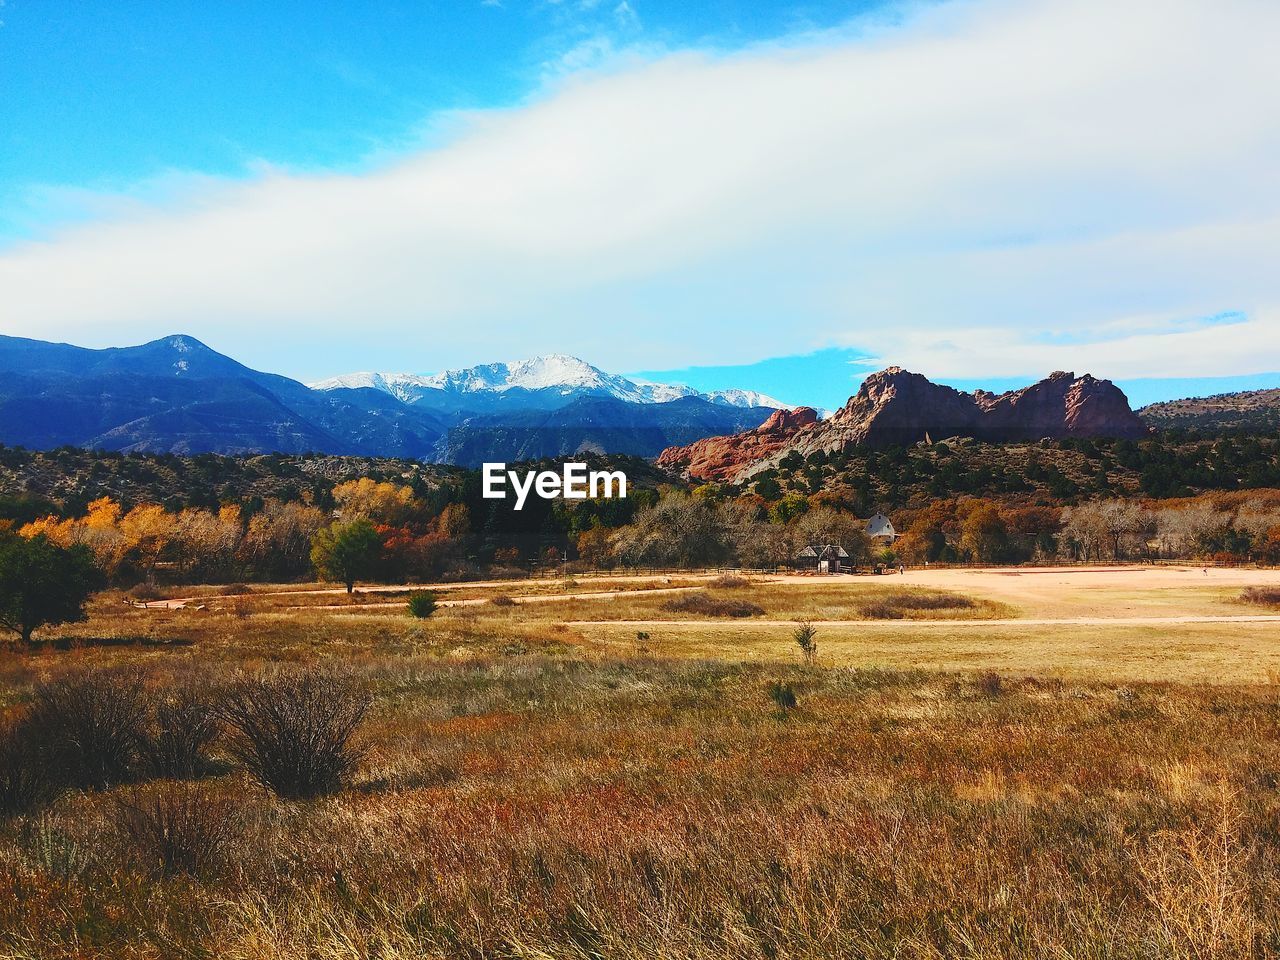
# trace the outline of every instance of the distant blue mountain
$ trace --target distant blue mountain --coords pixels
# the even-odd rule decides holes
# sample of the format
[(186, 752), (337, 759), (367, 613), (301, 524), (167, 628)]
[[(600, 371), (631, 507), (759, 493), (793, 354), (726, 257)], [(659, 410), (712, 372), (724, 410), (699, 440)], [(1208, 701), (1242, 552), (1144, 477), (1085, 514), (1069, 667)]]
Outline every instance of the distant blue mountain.
[(282, 376), (255, 371), (187, 336), (175, 335), (133, 347), (94, 349), (0, 335), (0, 443), (45, 449), (64, 445), (111, 450), (188, 453), (319, 452), (332, 454), (394, 456), (450, 462), (465, 455), (467, 462), (547, 455), (542, 451), (572, 452), (578, 448), (652, 456), (671, 444), (759, 425), (773, 408), (742, 405), (745, 394), (713, 399), (699, 395), (634, 400), (594, 397), (601, 403), (578, 403), (596, 395), (579, 384), (519, 386), (488, 395), (475, 389), (452, 393), (431, 392), (429, 402), (411, 402), (373, 385), (329, 383), (319, 390)]

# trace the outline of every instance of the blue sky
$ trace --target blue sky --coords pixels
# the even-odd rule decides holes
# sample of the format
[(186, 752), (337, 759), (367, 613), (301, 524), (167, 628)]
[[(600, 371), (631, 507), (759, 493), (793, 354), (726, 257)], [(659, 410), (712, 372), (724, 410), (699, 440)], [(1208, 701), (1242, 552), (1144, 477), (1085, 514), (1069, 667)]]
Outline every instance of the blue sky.
[(540, 353), (573, 353), (607, 369), (769, 392), (789, 401), (836, 407), (863, 371), (894, 362), (958, 385), (1023, 383), (1058, 368), (1112, 377), (1143, 399), (1201, 388), (1280, 383), (1280, 211), (1280, 102), (1269, 39), (1280, 33), (1280, 6), (1255, 0), (963, 0), (789, 3), (584, 0), (441, 3), (112, 3), (6, 0), (0, 17), (0, 331), (101, 347), (186, 332), (254, 366), (310, 380), (363, 368), (424, 372)]
[(689, 43), (724, 48), (835, 25), (876, 6), (874, 2), (763, 3), (735, 0), (693, 4), (663, 0), (515, 0), (466, 2), (286, 0), (243, 2), (90, 3), (67, 0), (8, 0), (0, 9), (0, 137), (0, 243), (43, 234), (69, 216), (85, 215), (86, 191), (162, 191), (170, 179), (194, 174), (253, 178), (267, 163), (297, 170), (360, 170), (433, 141), (449, 112), (516, 105), (564, 71), (590, 65), (610, 50), (636, 43), (675, 48)]
[[(641, 371), (637, 376), (661, 382), (680, 382), (708, 391), (733, 388), (744, 384), (786, 403), (808, 405), (831, 411), (838, 409), (855, 392), (865, 375), (882, 365), (867, 351), (851, 348), (828, 348), (804, 355), (771, 358), (750, 364)], [(1267, 389), (1280, 386), (1280, 373), (1217, 377), (1151, 378), (1119, 378), (1117, 382), (1134, 408), (1164, 400), (1248, 390)], [(970, 391), (980, 388), (996, 392), (1018, 389), (1035, 381), (1037, 376), (1014, 377), (947, 378), (946, 382), (958, 389)]]

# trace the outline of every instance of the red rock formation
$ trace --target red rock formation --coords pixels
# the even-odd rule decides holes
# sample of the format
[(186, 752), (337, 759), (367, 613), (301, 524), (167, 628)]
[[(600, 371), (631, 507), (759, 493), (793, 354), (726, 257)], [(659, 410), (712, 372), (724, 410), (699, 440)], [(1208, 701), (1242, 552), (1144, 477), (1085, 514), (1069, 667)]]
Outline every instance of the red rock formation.
[(666, 448), (658, 457), (657, 464), (661, 467), (681, 471), (693, 478), (708, 481), (731, 480), (742, 467), (752, 464), (789, 444), (799, 432), (818, 422), (816, 410), (806, 407), (799, 407), (793, 410), (779, 409), (758, 428), (735, 435), (705, 438), (687, 446)]
[(1042, 381), (1022, 389), (999, 395), (978, 391), (973, 395), (982, 413), (979, 436), (990, 439), (1009, 439), (1076, 436), (1108, 436), (1136, 438), (1146, 435), (1148, 429), (1131, 409), (1123, 392), (1109, 381), (1097, 379), (1087, 374), (1077, 379), (1073, 373), (1057, 371)]
[(683, 466), (689, 477), (735, 481), (776, 462), (792, 450), (806, 456), (819, 450), (829, 452), (855, 447), (880, 448), (959, 436), (994, 442), (1085, 436), (1140, 438), (1149, 430), (1131, 409), (1122, 391), (1109, 381), (1061, 372), (1028, 387), (1002, 394), (979, 391), (967, 394), (895, 366), (868, 376), (854, 396), (829, 419), (818, 423), (812, 411), (802, 407), (789, 417), (807, 413), (807, 421), (794, 427), (782, 410), (756, 430), (729, 437), (713, 437), (687, 447), (666, 449), (657, 461), (661, 466)]

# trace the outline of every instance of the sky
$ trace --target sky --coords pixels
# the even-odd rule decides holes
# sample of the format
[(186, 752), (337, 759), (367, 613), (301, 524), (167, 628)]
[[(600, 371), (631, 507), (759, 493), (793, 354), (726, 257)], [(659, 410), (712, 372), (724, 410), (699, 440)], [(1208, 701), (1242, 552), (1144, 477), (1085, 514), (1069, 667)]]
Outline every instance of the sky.
[(357, 370), (424, 372), (559, 351), (606, 368), (711, 387), (753, 387), (791, 402), (836, 407), (865, 372), (894, 363), (956, 385), (1025, 383), (1058, 369), (1093, 372), (1149, 397), (1280, 383), (1280, 93), (1273, 64), (1280, 8), (1273, 0), (967, 0), (783, 3), (632, 0), (479, 0), (472, 2), (77, 3), (61, 0), (6, 0), (0, 17), (0, 332), (105, 347), (188, 333), (254, 367), (309, 380)]

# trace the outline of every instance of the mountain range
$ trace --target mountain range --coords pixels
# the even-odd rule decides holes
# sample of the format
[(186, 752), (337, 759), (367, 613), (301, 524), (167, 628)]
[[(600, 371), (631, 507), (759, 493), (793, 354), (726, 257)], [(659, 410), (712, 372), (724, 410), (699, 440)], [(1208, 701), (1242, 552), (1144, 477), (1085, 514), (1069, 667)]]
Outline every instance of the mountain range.
[(1152, 405), (1134, 414), (1123, 392), (1110, 381), (1060, 372), (1020, 390), (963, 392), (894, 366), (870, 375), (842, 408), (827, 418), (808, 407), (791, 408), (752, 390), (695, 391), (689, 387), (611, 375), (577, 358), (556, 355), (429, 374), (356, 373), (307, 385), (280, 375), (256, 371), (188, 336), (175, 335), (132, 347), (96, 349), (0, 335), (0, 443), (45, 450), (62, 446), (181, 454), (271, 452), (396, 457), (469, 466), (595, 452), (659, 458), (659, 465), (702, 479), (738, 480), (787, 456), (860, 447), (871, 448), (964, 436), (994, 442), (1070, 436), (1142, 437), (1152, 427), (1189, 427), (1203, 431), (1276, 428), (1280, 391), (1258, 391)]
[(782, 404), (749, 390), (702, 394), (685, 387), (631, 380), (606, 373), (576, 358), (558, 356), (451, 371), (433, 376), (358, 374), (309, 386), (285, 377), (253, 370), (189, 336), (175, 335), (132, 347), (95, 349), (0, 335), (0, 443), (44, 449), (67, 445), (111, 450), (188, 453), (303, 452), (404, 457), (472, 466), (487, 460), (511, 460), (567, 454), (585, 450), (652, 456), (668, 445), (687, 443), (710, 434), (735, 432), (756, 426)]
[(756, 391), (734, 389), (703, 393), (683, 385), (657, 383), (609, 374), (577, 358), (555, 354), (509, 363), (499, 362), (430, 375), (363, 372), (340, 376), (310, 384), (317, 390), (378, 389), (407, 404), (442, 411), (489, 412), (506, 409), (556, 409), (582, 396), (607, 397), (635, 404), (662, 403), (693, 396), (724, 406), (782, 408), (787, 405)]

